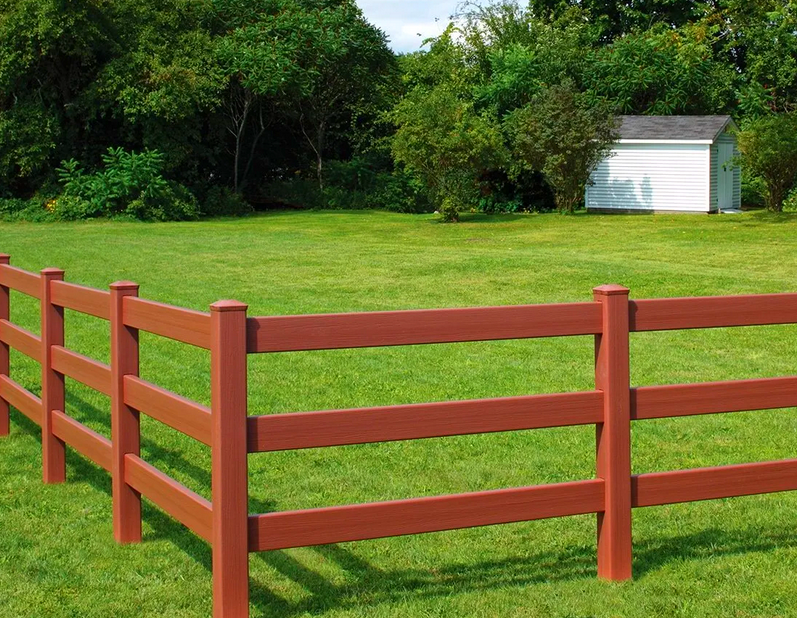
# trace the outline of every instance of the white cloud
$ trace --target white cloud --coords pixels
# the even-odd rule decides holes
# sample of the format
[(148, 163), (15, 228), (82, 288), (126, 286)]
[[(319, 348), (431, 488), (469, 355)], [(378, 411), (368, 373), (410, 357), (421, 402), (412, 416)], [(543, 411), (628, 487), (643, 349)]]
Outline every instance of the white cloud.
[(451, 15), (457, 6), (459, 0), (358, 0), (359, 5), (368, 20), (387, 34), (392, 48), (398, 52), (415, 51), (420, 48), (424, 39), (440, 35), (448, 24)]

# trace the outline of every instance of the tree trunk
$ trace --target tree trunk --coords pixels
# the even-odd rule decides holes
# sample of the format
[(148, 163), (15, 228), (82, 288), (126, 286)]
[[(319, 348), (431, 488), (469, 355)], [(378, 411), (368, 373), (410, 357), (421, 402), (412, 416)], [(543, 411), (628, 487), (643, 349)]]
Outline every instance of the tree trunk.
[(323, 150), (325, 134), (325, 123), (321, 121), (317, 133), (317, 145), (316, 149), (317, 161), (317, 175), (320, 188), (323, 190), (324, 186), (323, 179)]
[(767, 208), (769, 211), (778, 213), (782, 211), (783, 205), (786, 195), (786, 189), (783, 189), (779, 186), (770, 186), (767, 191), (766, 202)]
[(259, 141), (265, 132), (266, 126), (263, 115), (263, 107), (262, 102), (259, 105), (259, 122), (260, 126), (258, 134), (255, 137), (251, 146), (246, 168), (242, 177), (242, 186), (245, 185), (250, 171)]
[(240, 158), (246, 124), (248, 117), (250, 105), (250, 101), (247, 100), (244, 107), (244, 112), (236, 133), (236, 142), (234, 162), (234, 189), (237, 194), (239, 191)]
[(317, 178), (320, 189), (324, 189), (323, 178), (323, 151), (325, 136), (326, 123), (322, 120), (319, 124), (316, 131), (316, 140), (311, 139), (305, 128), (304, 121), (304, 114), (302, 113), (299, 118), (300, 127), (305, 138), (316, 156), (316, 162)]

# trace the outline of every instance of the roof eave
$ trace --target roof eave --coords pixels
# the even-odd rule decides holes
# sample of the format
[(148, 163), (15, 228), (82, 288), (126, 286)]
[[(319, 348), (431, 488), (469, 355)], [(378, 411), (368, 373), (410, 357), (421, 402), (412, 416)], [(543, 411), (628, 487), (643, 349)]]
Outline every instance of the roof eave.
[(692, 145), (712, 145), (716, 139), (712, 140), (697, 140), (675, 139), (633, 139), (621, 138), (616, 142), (620, 144), (669, 144)]

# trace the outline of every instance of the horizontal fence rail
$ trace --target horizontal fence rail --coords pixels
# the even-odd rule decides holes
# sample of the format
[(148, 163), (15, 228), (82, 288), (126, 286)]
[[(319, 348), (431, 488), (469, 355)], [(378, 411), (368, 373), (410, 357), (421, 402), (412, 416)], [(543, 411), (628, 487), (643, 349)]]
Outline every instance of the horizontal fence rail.
[(204, 313), (163, 304), (134, 297), (125, 297), (124, 302), (124, 308), (123, 312), (125, 325), (202, 348), (210, 349), (210, 316)]
[(95, 462), (107, 471), (111, 471), (112, 449), (111, 441), (83, 425), (60, 411), (53, 411), (53, 434), (90, 460)]
[(253, 353), (322, 350), (516, 339), (596, 334), (601, 332), (600, 308), (595, 303), (572, 303), (574, 304), (404, 311), (343, 314), (249, 318), (247, 330), (248, 352)]
[[(7, 434), (11, 406), (41, 428), (45, 483), (65, 481), (64, 446), (70, 447), (112, 474), (114, 537), (121, 543), (140, 541), (142, 496), (212, 545), (214, 618), (248, 617), (248, 553), (596, 513), (599, 532), (597, 550), (598, 576), (615, 581), (631, 576), (631, 508), (797, 490), (797, 459), (631, 475), (630, 427), (634, 421), (797, 407), (797, 376), (731, 381), (631, 387), (628, 374), (630, 333), (639, 332), (797, 323), (797, 294), (725, 297), (628, 300), (628, 290), (619, 286), (596, 287), (594, 301), (567, 304), (247, 318), (245, 304), (220, 300), (205, 313), (141, 299), (135, 283), (117, 282), (107, 292), (65, 282), (62, 271), (48, 268), (35, 275), (10, 265), (8, 256), (0, 253), (0, 435)], [(247, 416), (246, 354), (451, 343), (584, 335), (596, 338), (595, 390), (580, 392)], [(248, 513), (247, 454), (595, 424), (598, 435), (595, 478), (566, 483), (259, 514)], [(211, 351), (210, 408), (140, 378), (139, 374), (139, 332), (147, 332)], [(139, 414), (145, 414), (211, 448), (212, 501), (205, 499), (145, 461), (140, 454)], [(108, 365), (67, 348), (64, 343), (64, 308), (110, 322), (111, 361)], [(79, 422), (64, 411), (66, 376), (111, 399), (111, 440)], [(11, 322), (10, 290), (41, 300), (41, 337)], [(42, 365), (42, 397), (38, 397), (11, 378), (9, 354), (13, 348)]]
[(60, 281), (52, 281), (51, 286), (51, 304), (110, 321), (110, 292), (97, 290)]
[(41, 288), (40, 275), (34, 274), (12, 266), (7, 263), (0, 263), (0, 286), (17, 291), (32, 297), (39, 299), (41, 294)]
[(36, 361), (41, 363), (41, 341), (40, 337), (4, 319), (0, 319), (0, 341)]
[(345, 410), (253, 416), (248, 418), (248, 452), (279, 451), (474, 434), (596, 424), (603, 419), (603, 397), (600, 391), (589, 392), (423, 404)]
[(107, 396), (111, 396), (111, 372), (109, 366), (55, 344), (50, 350), (52, 365), (54, 370), (83, 384)]
[(797, 323), (797, 294), (752, 295), (729, 297), (709, 297), (657, 299), (630, 301), (630, 328), (632, 332), (712, 328), (790, 324)]
[(124, 400), (127, 405), (207, 445), (211, 445), (211, 414), (209, 409), (192, 401), (149, 383), (135, 376), (127, 375), (124, 379)]
[(587, 481), (424, 498), (266, 514), (249, 517), (250, 551), (264, 551), (450, 530), (599, 512), (604, 509), (604, 481), (598, 479)]

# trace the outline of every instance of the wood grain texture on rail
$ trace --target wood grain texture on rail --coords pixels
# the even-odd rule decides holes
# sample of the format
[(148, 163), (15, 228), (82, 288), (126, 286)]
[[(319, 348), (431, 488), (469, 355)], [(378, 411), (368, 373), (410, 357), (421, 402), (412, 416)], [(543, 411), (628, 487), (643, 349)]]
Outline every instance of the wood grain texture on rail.
[(632, 420), (640, 420), (709, 414), (784, 408), (797, 406), (797, 377), (783, 377), (743, 380), (642, 387), (631, 390)]
[(72, 310), (110, 321), (110, 293), (105, 291), (60, 281), (52, 281), (51, 286), (51, 300), (53, 304)]
[(766, 325), (797, 323), (797, 294), (754, 295), (637, 300), (630, 303), (630, 326), (632, 332)]
[(797, 459), (787, 460), (655, 473), (638, 475), (632, 478), (632, 493), (634, 507), (641, 507), (770, 493), (797, 490)]
[(248, 448), (250, 453), (336, 446), (461, 435), (592, 424), (601, 422), (603, 415), (603, 394), (599, 391), (582, 392), (490, 399), (390, 406), (369, 408), (255, 416), (248, 418)]
[(52, 412), (53, 424), (53, 434), (68, 445), (87, 458), (110, 472), (112, 464), (112, 446), (111, 441), (60, 411), (56, 410)]
[(39, 275), (5, 264), (0, 264), (0, 285), (4, 286), (23, 293), (34, 298), (40, 299), (41, 293), (41, 284)]
[(53, 369), (109, 397), (111, 393), (111, 371), (109, 366), (90, 358), (60, 346), (52, 346), (51, 351)]
[(40, 363), (41, 361), (41, 349), (42, 345), (40, 337), (6, 320), (0, 319), (0, 340), (32, 359)]
[(126, 375), (124, 379), (124, 402), (129, 406), (207, 445), (211, 445), (211, 416), (209, 408), (131, 375)]
[(128, 453), (125, 457), (125, 482), (172, 517), (180, 522), (207, 541), (211, 541), (212, 534), (211, 505), (209, 501), (169, 477), (137, 456)]
[(42, 423), (42, 404), (41, 399), (28, 391), (9, 377), (4, 375), (0, 375), (0, 397), (40, 427)]
[(363, 313), (258, 317), (248, 319), (248, 353), (279, 352), (464, 342), (596, 334), (601, 331), (600, 306), (595, 303), (564, 304), (398, 311)]
[(125, 298), (123, 305), (124, 322), (127, 326), (206, 349), (210, 349), (210, 318), (209, 314), (130, 296)]
[(604, 482), (598, 479), (586, 481), (395, 501), (253, 515), (249, 519), (249, 550), (255, 552), (433, 532), (598, 512), (604, 508)]

